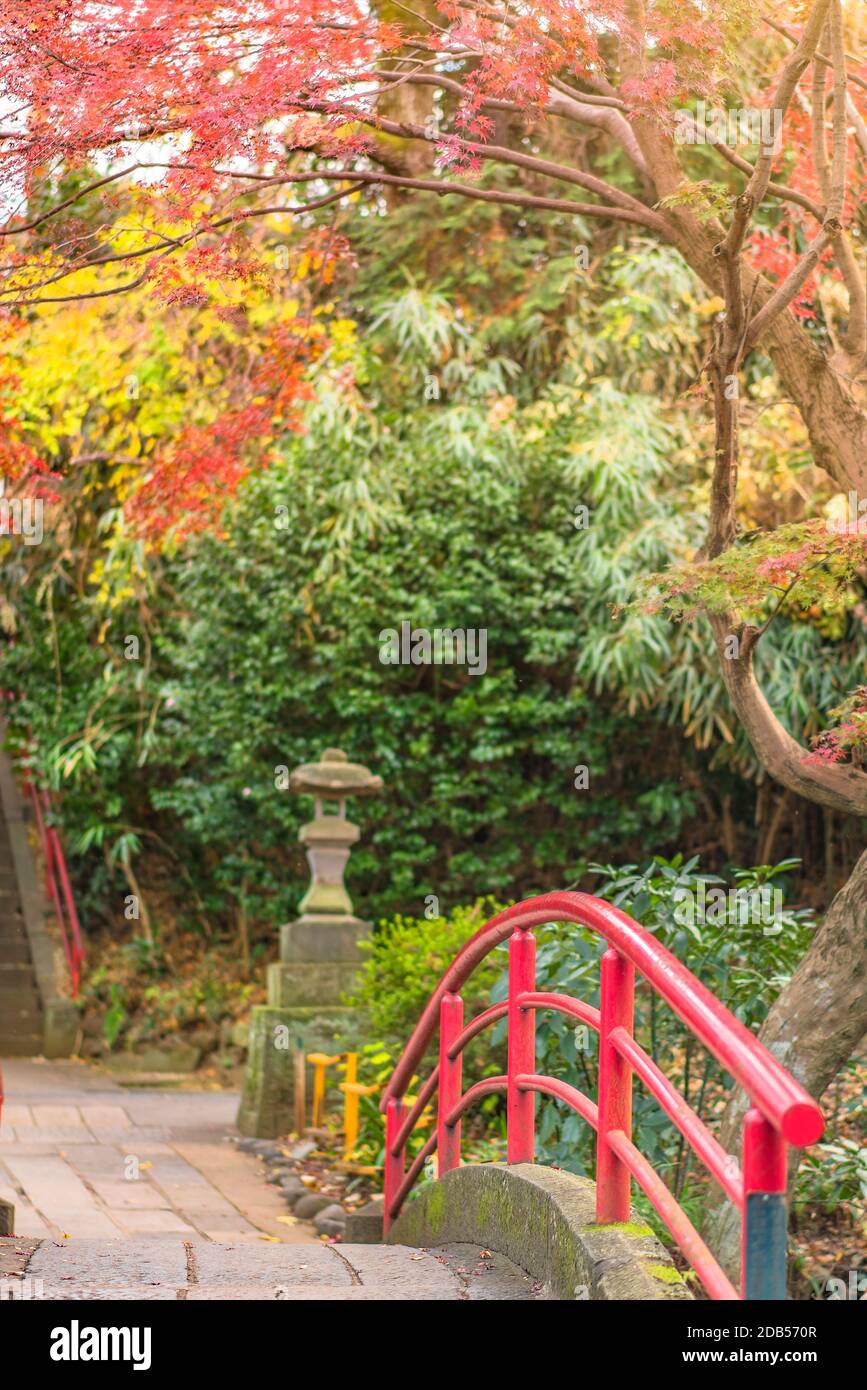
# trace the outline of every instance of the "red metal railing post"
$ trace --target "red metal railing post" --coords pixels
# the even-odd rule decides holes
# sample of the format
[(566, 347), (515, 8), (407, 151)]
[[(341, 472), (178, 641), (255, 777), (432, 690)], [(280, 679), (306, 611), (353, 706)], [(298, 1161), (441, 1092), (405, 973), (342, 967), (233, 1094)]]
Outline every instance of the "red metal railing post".
[(532, 933), (518, 929), (511, 936), (509, 948), (508, 1066), (507, 1113), (507, 1163), (534, 1162), (534, 1136), (535, 1092), (518, 1090), (515, 1078), (521, 1074), (533, 1074), (535, 1070), (535, 1011), (529, 1008), (520, 1008), (517, 1002), (519, 995), (535, 991), (535, 967), (536, 945)]
[(596, 1223), (628, 1222), (630, 1217), (630, 1171), (607, 1143), (608, 1131), (619, 1130), (631, 1139), (632, 1125), (632, 1072), (630, 1066), (611, 1043), (610, 1036), (614, 1029), (621, 1028), (633, 1035), (634, 967), (627, 959), (610, 947), (603, 955), (601, 965), (599, 1066), (598, 1071), (598, 1117), (596, 1181)]
[(81, 963), (86, 959), (79, 921), (60, 836), (55, 826), (50, 823), (52, 808), (48, 791), (38, 789), (29, 777), (24, 785), (32, 803), (36, 827), (43, 853), (45, 876), (45, 891), (52, 904), (70, 975), (73, 998), (77, 997), (80, 984)]
[(404, 1117), (405, 1106), (402, 1100), (390, 1099), (386, 1111), (383, 1211), (383, 1235), (387, 1234), (391, 1221), (390, 1208), (396, 1197), (405, 1174), (405, 1146), (394, 1155), (392, 1151)]
[(446, 1118), (453, 1108), (460, 1101), (462, 1092), (462, 1053), (458, 1054), (453, 1060), (448, 1057), (448, 1049), (461, 1032), (463, 1025), (463, 1001), (459, 995), (445, 993), (440, 1004), (440, 1035), (437, 1134), (438, 1177), (460, 1165), (461, 1145), (461, 1123), (459, 1119), (453, 1126), (446, 1125)]
[(755, 1106), (748, 1110), (743, 1123), (743, 1203), (741, 1221), (741, 1293), (744, 1300), (786, 1300), (787, 1234), (786, 1188), (787, 1184), (787, 1144), (779, 1132)]

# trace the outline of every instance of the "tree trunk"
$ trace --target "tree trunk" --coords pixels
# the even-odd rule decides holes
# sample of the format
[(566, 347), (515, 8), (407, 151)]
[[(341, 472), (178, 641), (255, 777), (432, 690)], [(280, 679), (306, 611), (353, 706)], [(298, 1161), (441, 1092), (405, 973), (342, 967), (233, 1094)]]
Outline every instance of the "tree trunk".
[[(867, 850), (860, 857), (848, 881), (834, 899), (824, 921), (794, 975), (775, 1001), (760, 1031), (759, 1039), (818, 1100), (867, 1033)], [(732, 1205), (720, 1195), (706, 1216), (706, 1237), (731, 1278), (739, 1266), (739, 1215)], [(737, 1093), (730, 1103), (718, 1138), (727, 1152), (739, 1155), (741, 1123), (748, 1103), (742, 1091)], [(799, 1151), (793, 1151), (792, 1178)]]

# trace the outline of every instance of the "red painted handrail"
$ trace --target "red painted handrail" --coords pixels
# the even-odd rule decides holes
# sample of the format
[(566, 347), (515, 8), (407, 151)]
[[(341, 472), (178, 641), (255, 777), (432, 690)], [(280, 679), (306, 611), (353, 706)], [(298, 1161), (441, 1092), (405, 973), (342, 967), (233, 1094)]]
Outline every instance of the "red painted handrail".
[(85, 958), (85, 952), (81, 930), (62, 844), (57, 829), (49, 820), (52, 810), (49, 794), (45, 789), (39, 789), (29, 779), (25, 788), (32, 805), (45, 867), (45, 886), (52, 905), (61, 935), (64, 953), (70, 977), (72, 997), (77, 997), (80, 987), (81, 967)]
[[(582, 1116), (597, 1132), (597, 1223), (629, 1221), (631, 1179), (637, 1181), (713, 1299), (785, 1298), (786, 1145), (803, 1146), (820, 1139), (824, 1121), (818, 1104), (754, 1036), (659, 940), (619, 909), (587, 894), (559, 891), (525, 901), (497, 915), (470, 938), (435, 988), (390, 1080), (380, 1106), (386, 1113), (385, 1226), (394, 1220), (430, 1154), (437, 1152), (440, 1175), (460, 1164), (460, 1119), (477, 1099), (503, 1089), (507, 1097), (507, 1162), (534, 1161), (534, 1094), (554, 1096)], [(744, 1121), (742, 1167), (730, 1156), (633, 1037), (634, 974), (636, 969), (747, 1093), (752, 1104)], [(738, 1294), (664, 1183), (632, 1143), (632, 1073), (643, 1081), (742, 1215), (742, 1292)], [(599, 1010), (562, 994), (536, 992), (534, 927), (559, 922), (576, 922), (599, 933), (609, 945), (602, 958)], [(600, 1033), (598, 1102), (562, 1081), (535, 1073), (535, 1011), (546, 1007), (583, 1021)], [(459, 991), (473, 970), (495, 947), (509, 939), (509, 995), (507, 1003), (492, 1006), (465, 1026)], [(508, 1020), (508, 1076), (490, 1078), (461, 1092), (461, 1053), (472, 1038), (505, 1014)], [(434, 1092), (438, 1092), (438, 1126), (406, 1172), (405, 1148), (419, 1116)], [(439, 1026), (439, 1060), (408, 1115), (402, 1099)]]

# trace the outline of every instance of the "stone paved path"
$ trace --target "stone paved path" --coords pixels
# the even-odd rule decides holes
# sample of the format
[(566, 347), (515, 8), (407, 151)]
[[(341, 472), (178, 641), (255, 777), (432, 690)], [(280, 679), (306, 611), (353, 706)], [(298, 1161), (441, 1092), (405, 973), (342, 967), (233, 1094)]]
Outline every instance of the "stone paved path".
[(81, 1063), (13, 1059), (2, 1062), (6, 1098), (0, 1123), (0, 1197), (15, 1203), (16, 1234), (30, 1237), (129, 1239), (133, 1237), (159, 1236), (253, 1243), (272, 1236), (285, 1243), (309, 1243), (316, 1239), (309, 1225), (286, 1225), (287, 1208), (249, 1159), (224, 1139), (235, 1118), (239, 1098), (235, 1092), (170, 1091), (120, 1087), (109, 1075)]
[(302, 1246), (211, 1243), (167, 1237), (122, 1242), (93, 1239), (39, 1242), (22, 1238), (0, 1238), (0, 1297), (54, 1301), (83, 1300), (187, 1301), (241, 1300), (294, 1301), (526, 1301), (538, 1296), (527, 1275), (500, 1256), (483, 1255), (475, 1246), (454, 1245), (427, 1252), (400, 1246), (306, 1244)]
[(182, 1301), (229, 1300), (343, 1301), (424, 1300), (527, 1300), (539, 1296), (527, 1275), (503, 1257), (458, 1244), (427, 1252), (400, 1246), (325, 1245), (306, 1224), (286, 1225), (287, 1208), (250, 1158), (225, 1141), (237, 1111), (238, 1095), (230, 1092), (185, 1092), (121, 1088), (107, 1075), (83, 1064), (18, 1059), (3, 1063), (6, 1098), (0, 1125), (0, 1195), (16, 1206), (16, 1235), (0, 1239), (0, 1299)]

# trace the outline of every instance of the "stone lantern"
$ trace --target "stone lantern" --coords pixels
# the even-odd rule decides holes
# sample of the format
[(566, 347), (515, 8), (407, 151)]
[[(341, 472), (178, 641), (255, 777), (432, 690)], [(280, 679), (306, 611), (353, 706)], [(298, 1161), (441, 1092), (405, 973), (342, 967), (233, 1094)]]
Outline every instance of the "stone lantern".
[[(359, 764), (349, 762), (345, 753), (337, 749), (326, 749), (318, 763), (301, 765), (289, 776), (289, 791), (314, 797), (314, 819), (302, 828), (298, 838), (307, 848), (307, 857), (311, 872), (311, 884), (300, 904), (301, 921), (351, 917), (352, 907), (343, 878), (351, 847), (360, 838), (359, 828), (344, 816), (347, 796), (370, 795), (382, 789), (382, 779)], [(325, 807), (328, 802), (337, 802), (337, 813), (327, 815)]]
[(300, 916), (280, 929), (280, 959), (267, 968), (268, 1004), (252, 1010), (247, 1069), (237, 1127), (245, 1134), (268, 1138), (283, 1134), (294, 1126), (294, 1058), (300, 1052), (333, 1052), (335, 1040), (345, 1038), (352, 1029), (353, 1011), (340, 1001), (352, 989), (362, 956), (358, 948), (358, 940), (369, 933), (370, 924), (356, 917), (343, 879), (352, 845), (360, 838), (359, 828), (345, 816), (346, 798), (374, 794), (382, 789), (382, 779), (361, 765), (350, 762), (340, 749), (326, 749), (318, 762), (300, 765), (289, 777), (288, 790), (314, 798), (314, 818), (300, 829), (299, 839), (306, 847), (311, 882), (299, 906)]

